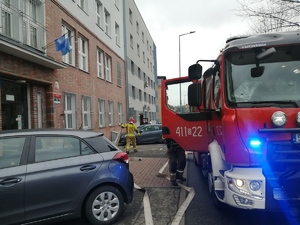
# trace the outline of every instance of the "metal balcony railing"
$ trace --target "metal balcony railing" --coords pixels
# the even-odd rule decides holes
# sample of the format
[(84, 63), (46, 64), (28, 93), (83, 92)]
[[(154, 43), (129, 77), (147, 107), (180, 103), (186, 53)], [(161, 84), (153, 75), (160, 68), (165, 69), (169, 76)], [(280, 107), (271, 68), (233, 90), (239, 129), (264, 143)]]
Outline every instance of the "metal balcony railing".
[(44, 0), (24, 0), (20, 1), (12, 0), (0, 0), (0, 34), (10, 39), (26, 45), (36, 49), (40, 51), (44, 51), (43, 47), (45, 44), (45, 4)]

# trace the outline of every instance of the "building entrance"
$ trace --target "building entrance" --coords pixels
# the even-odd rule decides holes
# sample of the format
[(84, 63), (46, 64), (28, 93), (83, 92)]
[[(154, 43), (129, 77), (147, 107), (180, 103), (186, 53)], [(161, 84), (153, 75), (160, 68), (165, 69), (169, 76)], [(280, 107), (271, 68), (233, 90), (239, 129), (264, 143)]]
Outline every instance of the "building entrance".
[(2, 130), (21, 129), (28, 129), (28, 112), (27, 89), (27, 85), (24, 83), (17, 83), (12, 81), (0, 80), (1, 84), (1, 103), (2, 125)]

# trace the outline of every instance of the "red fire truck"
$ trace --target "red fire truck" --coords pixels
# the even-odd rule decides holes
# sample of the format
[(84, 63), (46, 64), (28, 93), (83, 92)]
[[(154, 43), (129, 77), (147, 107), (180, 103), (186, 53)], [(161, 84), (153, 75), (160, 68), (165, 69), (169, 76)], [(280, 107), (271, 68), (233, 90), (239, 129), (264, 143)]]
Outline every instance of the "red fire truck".
[[(225, 48), (221, 51), (216, 60), (199, 60), (188, 68), (188, 76), (164, 80), (162, 81), (161, 100), (163, 135), (165, 139), (171, 139), (179, 144), (184, 150), (193, 152), (195, 163), (201, 167), (203, 174), (207, 179), (210, 192), (214, 202), (217, 206), (225, 204), (239, 208), (250, 209), (286, 210), (299, 215), (300, 211), (300, 32), (281, 32), (235, 37), (227, 39)], [(213, 65), (202, 74), (202, 68), (200, 64), (208, 63)]]

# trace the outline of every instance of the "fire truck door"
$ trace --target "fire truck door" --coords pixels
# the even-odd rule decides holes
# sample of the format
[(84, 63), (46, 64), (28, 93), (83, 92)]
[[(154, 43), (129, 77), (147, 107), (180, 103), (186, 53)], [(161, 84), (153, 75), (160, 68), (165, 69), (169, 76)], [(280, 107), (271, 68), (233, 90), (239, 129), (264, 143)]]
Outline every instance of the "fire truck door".
[(188, 104), (188, 88), (193, 82), (185, 78), (175, 79), (177, 80), (168, 80), (162, 83), (162, 97), (161, 102), (162, 114), (163, 136), (165, 138), (169, 138), (175, 140), (183, 149), (193, 151), (207, 151), (207, 124), (206, 120), (209, 115), (203, 109), (195, 107), (190, 107)]

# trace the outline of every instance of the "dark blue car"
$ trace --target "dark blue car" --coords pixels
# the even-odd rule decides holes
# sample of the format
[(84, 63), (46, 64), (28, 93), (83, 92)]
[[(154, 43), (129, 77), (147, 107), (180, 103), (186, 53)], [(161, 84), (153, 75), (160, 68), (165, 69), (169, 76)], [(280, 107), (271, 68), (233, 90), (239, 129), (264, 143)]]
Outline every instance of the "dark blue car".
[(93, 225), (114, 223), (122, 213), (125, 203), (131, 203), (133, 196), (133, 176), (129, 170), (128, 155), (119, 150), (115, 145), (101, 134), (93, 131), (63, 130), (28, 130), (24, 131), (0, 132), (0, 225), (28, 223), (44, 220), (59, 220), (84, 216)]
[[(163, 142), (162, 131), (162, 125), (160, 124), (146, 124), (137, 127), (138, 131), (141, 135), (139, 137), (136, 133), (136, 136), (137, 144), (146, 144), (157, 143), (161, 143)], [(125, 145), (126, 143), (126, 133), (122, 133), (120, 137), (119, 144), (120, 145)]]

